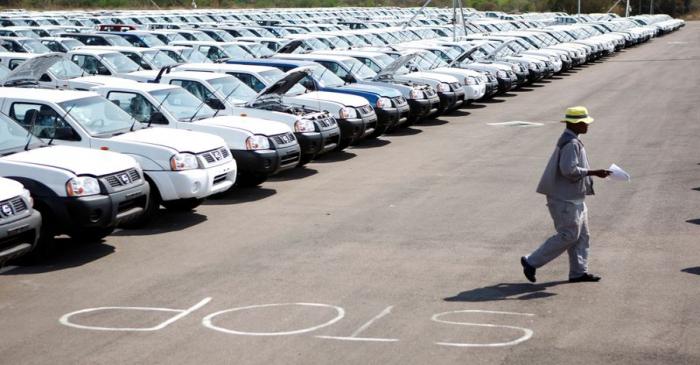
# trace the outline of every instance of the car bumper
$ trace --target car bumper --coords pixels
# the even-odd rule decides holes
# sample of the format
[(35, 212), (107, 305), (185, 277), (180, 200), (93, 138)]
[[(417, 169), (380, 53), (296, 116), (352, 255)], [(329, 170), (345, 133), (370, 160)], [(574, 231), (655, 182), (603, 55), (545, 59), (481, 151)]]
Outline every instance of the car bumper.
[(364, 115), (359, 118), (337, 119), (341, 134), (341, 140), (351, 140), (356, 141), (374, 132), (377, 127), (378, 118), (375, 112), (371, 114)]
[(180, 171), (144, 171), (151, 178), (158, 188), (162, 200), (166, 201), (193, 198), (198, 199), (204, 198), (214, 194), (220, 193), (225, 191), (232, 187), (236, 178), (236, 161), (232, 160), (223, 164), (202, 169), (196, 169)]
[(409, 120), (415, 120), (427, 117), (435, 113), (439, 110), (440, 106), (440, 99), (437, 95), (436, 97), (421, 99), (408, 99), (408, 103), (410, 108)]
[(325, 153), (336, 148), (339, 142), (340, 134), (340, 129), (338, 127), (320, 131), (322, 132), (302, 133), (294, 133), (300, 146), (301, 153), (304, 155), (317, 155)]
[(142, 214), (147, 203), (149, 192), (149, 184), (143, 184), (106, 195), (97, 195), (81, 197), (55, 197), (44, 200), (51, 210), (53, 214), (51, 218), (59, 233), (72, 233), (79, 232), (85, 228), (107, 228), (116, 226), (121, 222), (136, 218)]
[(462, 105), (463, 101), (463, 94), (458, 94), (455, 92), (452, 91), (448, 92), (440, 92), (438, 93), (440, 100), (440, 111), (443, 111), (453, 109)]
[(239, 174), (250, 173), (258, 174), (263, 173), (270, 175), (296, 167), (300, 161), (301, 151), (299, 144), (295, 144), (287, 147), (281, 147), (277, 149), (255, 150), (230, 150), (237, 164)]
[(397, 126), (406, 122), (410, 111), (410, 106), (408, 104), (395, 108), (376, 108), (375, 111), (377, 115), (379, 128), (384, 127), (388, 129), (393, 128)]
[(513, 81), (510, 79), (499, 78), (498, 81), (498, 92), (502, 94), (507, 92), (513, 88)]
[(0, 265), (8, 260), (22, 255), (30, 251), (34, 248), (39, 237), (40, 228), (42, 220), (39, 212), (35, 210), (30, 215), (21, 219), (0, 226)]
[(484, 84), (480, 84), (476, 85), (466, 85), (463, 87), (465, 95), (464, 98), (465, 101), (470, 100), (476, 100), (484, 96), (486, 89), (486, 85)]

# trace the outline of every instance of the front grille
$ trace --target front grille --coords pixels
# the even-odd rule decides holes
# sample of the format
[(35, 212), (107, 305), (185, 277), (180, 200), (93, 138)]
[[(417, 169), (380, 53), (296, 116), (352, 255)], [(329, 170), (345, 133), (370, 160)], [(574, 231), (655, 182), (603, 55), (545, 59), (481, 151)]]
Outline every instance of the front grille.
[(209, 164), (210, 164), (227, 159), (230, 155), (229, 151), (226, 147), (222, 147), (217, 149), (205, 152), (198, 154)]
[(283, 167), (292, 164), (299, 163), (298, 162), (300, 158), (300, 154), (299, 152), (295, 152), (287, 155), (281, 158), (280, 165)]
[(406, 99), (402, 96), (398, 96), (398, 97), (391, 98), (394, 104), (398, 106), (398, 105), (402, 105), (407, 103)]
[(489, 80), (489, 81), (494, 82), (492, 81), (496, 81), (496, 77), (491, 74), (488, 74), (487, 76)]
[(271, 136), (270, 138), (273, 140), (276, 145), (285, 145), (295, 143), (296, 139), (293, 133), (289, 132), (290, 133), (285, 133)]
[(450, 83), (450, 85), (453, 91), (456, 91), (462, 89), (461, 85), (458, 83)]
[(141, 180), (142, 178), (139, 172), (135, 169), (131, 169), (123, 171), (103, 177), (103, 179), (110, 187), (114, 188), (118, 188), (128, 186), (133, 184)]
[(436, 95), (435, 90), (431, 88), (428, 88), (424, 89), (424, 92), (427, 97), (431, 97)]
[(371, 106), (367, 104), (358, 108), (357, 109), (360, 114), (360, 115), (364, 115), (371, 114), (373, 110)]
[(0, 201), (0, 218), (5, 217), (10, 217), (20, 213), (28, 209), (27, 203), (18, 196), (4, 201)]
[(327, 128), (335, 126), (337, 124), (336, 120), (332, 117), (328, 117), (326, 118), (320, 118), (316, 120), (323, 128)]
[(122, 213), (137, 207), (143, 208), (145, 205), (147, 197), (145, 195), (143, 196), (137, 197), (132, 199), (123, 201), (118, 204), (117, 213)]

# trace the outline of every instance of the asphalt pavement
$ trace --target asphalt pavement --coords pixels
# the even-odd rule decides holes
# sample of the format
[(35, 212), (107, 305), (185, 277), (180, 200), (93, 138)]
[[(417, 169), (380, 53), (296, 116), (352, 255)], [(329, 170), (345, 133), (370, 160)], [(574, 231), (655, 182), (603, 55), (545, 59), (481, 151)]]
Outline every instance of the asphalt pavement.
[[(39, 265), (4, 269), (0, 277), (0, 362), (7, 364), (644, 364), (700, 364), (700, 64), (700, 22), (689, 22), (686, 28), (564, 75), (348, 150), (271, 179), (260, 188), (234, 191), (204, 204), (191, 214), (164, 213), (149, 229), (119, 231), (101, 243), (79, 244), (62, 238), (63, 249), (49, 261)], [(606, 168), (614, 162), (632, 174), (631, 183), (595, 180), (596, 195), (588, 199), (591, 231), (591, 272), (604, 277), (600, 283), (568, 284), (566, 255), (538, 271), (538, 284), (527, 283), (518, 260), (554, 232), (543, 197), (533, 191), (563, 126), (558, 121), (567, 106), (586, 105), (596, 120), (583, 139), (593, 168)], [(491, 124), (514, 121), (541, 123), (528, 126)]]

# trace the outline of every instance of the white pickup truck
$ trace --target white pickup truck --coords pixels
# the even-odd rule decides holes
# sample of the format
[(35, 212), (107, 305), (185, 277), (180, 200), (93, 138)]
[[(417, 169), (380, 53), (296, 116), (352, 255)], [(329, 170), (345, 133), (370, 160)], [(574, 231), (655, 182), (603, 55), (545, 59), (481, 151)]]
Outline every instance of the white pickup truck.
[(87, 77), (71, 80), (75, 87), (89, 88), (111, 101), (140, 122), (150, 126), (154, 126), (197, 131), (209, 133), (222, 137), (238, 166), (237, 184), (241, 186), (253, 186), (261, 184), (271, 175), (297, 166), (300, 161), (300, 147), (295, 136), (289, 127), (281, 123), (248, 116), (223, 116), (180, 86), (137, 82), (132, 80), (103, 77)]
[(158, 71), (138, 71), (124, 77), (135, 81), (176, 85), (180, 86), (214, 109), (222, 109), (219, 115), (243, 115), (280, 122), (287, 125), (293, 130), (301, 148), (301, 165), (305, 164), (317, 156), (333, 150), (339, 145), (340, 130), (335, 119), (329, 112), (322, 112), (311, 108), (289, 105), (282, 102), (282, 96), (303, 78), (304, 72), (291, 73), (269, 86), (258, 94), (248, 86), (233, 76), (221, 73), (192, 71), (171, 71), (168, 67)]
[(18, 257), (31, 251), (35, 246), (39, 237), (41, 222), (41, 216), (39, 212), (33, 209), (33, 203), (29, 192), (19, 183), (10, 179), (0, 178), (0, 267), (2, 267), (7, 260)]
[[(286, 104), (301, 107), (327, 111), (332, 114), (340, 127), (341, 137), (339, 149), (343, 149), (352, 143), (356, 142), (373, 133), (377, 125), (377, 115), (375, 111), (366, 99), (360, 96), (322, 91), (310, 91), (300, 85), (295, 85), (284, 94), (282, 100)], [(285, 77), (285, 72), (273, 67), (232, 64), (184, 64), (173, 69), (178, 70), (216, 72), (229, 74), (237, 78), (257, 92), (261, 92), (268, 87)]]
[[(112, 152), (64, 146), (50, 146), (35, 137), (13, 120), (0, 114), (0, 176), (19, 182), (30, 192), (35, 209), (41, 212), (42, 220), (40, 240), (34, 252), (44, 252), (52, 246), (54, 235), (67, 234), (74, 238), (89, 240), (99, 239), (111, 233), (118, 224), (137, 219), (144, 213), (149, 196), (149, 187), (146, 183), (140, 166), (132, 157)], [(21, 198), (29, 209), (32, 204), (28, 197)], [(15, 212), (21, 211), (21, 204), (12, 207)], [(5, 193), (4, 187), (1, 191), (4, 201)], [(7, 192), (13, 196), (17, 194)]]
[[(115, 105), (97, 94), (90, 92), (66, 90), (53, 90), (0, 87), (0, 110), (31, 131), (36, 136), (57, 144), (120, 152), (130, 155), (139, 162), (151, 187), (152, 195), (141, 221), (133, 225), (145, 224), (156, 212), (161, 204), (167, 208), (178, 210), (190, 210), (196, 207), (208, 196), (228, 190), (234, 183), (236, 175), (236, 166), (222, 138), (204, 133), (186, 131), (145, 128)], [(130, 180), (119, 180), (115, 184), (128, 183)]]

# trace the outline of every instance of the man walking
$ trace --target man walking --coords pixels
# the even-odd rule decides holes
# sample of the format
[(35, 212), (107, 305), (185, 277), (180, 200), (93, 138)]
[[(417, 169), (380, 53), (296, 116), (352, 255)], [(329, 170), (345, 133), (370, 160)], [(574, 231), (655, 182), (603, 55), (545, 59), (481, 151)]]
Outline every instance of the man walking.
[(543, 266), (566, 251), (568, 252), (570, 268), (569, 275), (569, 282), (598, 282), (601, 278), (588, 272), (589, 237), (587, 208), (585, 204), (585, 195), (594, 195), (592, 176), (605, 178), (612, 172), (605, 170), (590, 170), (583, 143), (579, 139), (579, 135), (587, 133), (588, 126), (595, 120), (589, 116), (585, 106), (567, 108), (565, 118), (561, 121), (566, 123), (566, 129), (559, 139), (538, 186), (537, 192), (546, 195), (548, 207), (557, 233), (548, 239), (530, 255), (521, 257), (521, 262), (526, 278), (531, 282), (536, 282), (536, 269)]

